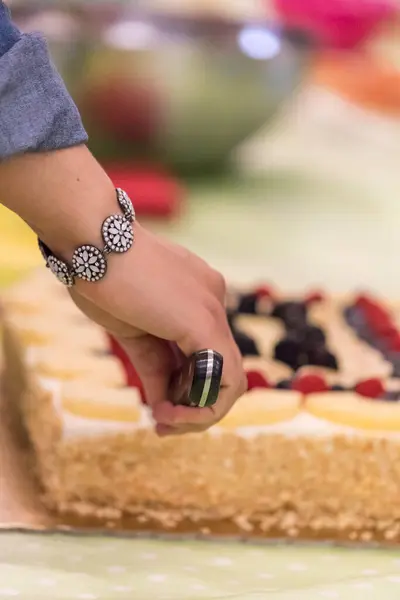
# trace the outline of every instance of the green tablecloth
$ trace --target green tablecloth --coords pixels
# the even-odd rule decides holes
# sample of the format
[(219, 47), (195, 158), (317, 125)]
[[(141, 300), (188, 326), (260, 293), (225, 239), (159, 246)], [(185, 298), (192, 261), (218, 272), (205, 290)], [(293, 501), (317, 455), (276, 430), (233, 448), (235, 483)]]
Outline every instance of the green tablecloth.
[(234, 599), (319, 600), (334, 598), (345, 600), (397, 600), (400, 596), (400, 553), (391, 551), (357, 550), (323, 547), (259, 546), (197, 542), (170, 542), (91, 537), (23, 535), (3, 533), (0, 537), (0, 598), (19, 598), (23, 600), (109, 600), (113, 599), (158, 600), (205, 600)]

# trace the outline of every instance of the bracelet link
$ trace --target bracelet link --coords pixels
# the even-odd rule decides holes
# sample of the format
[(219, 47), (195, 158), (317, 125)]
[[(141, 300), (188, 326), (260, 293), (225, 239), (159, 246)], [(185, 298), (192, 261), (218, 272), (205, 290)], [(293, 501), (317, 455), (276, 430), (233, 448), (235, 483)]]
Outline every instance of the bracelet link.
[(45, 261), (46, 265), (62, 284), (68, 287), (73, 287), (76, 278), (91, 282), (97, 282), (104, 278), (107, 272), (107, 256), (112, 253), (125, 253), (133, 246), (134, 240), (133, 226), (135, 221), (135, 212), (131, 200), (125, 191), (119, 188), (116, 191), (118, 204), (123, 214), (114, 214), (105, 219), (101, 228), (102, 237), (104, 242), (104, 248), (100, 249), (93, 245), (87, 244), (81, 246), (76, 249), (72, 258), (72, 267), (52, 254), (51, 250), (39, 239), (39, 248)]

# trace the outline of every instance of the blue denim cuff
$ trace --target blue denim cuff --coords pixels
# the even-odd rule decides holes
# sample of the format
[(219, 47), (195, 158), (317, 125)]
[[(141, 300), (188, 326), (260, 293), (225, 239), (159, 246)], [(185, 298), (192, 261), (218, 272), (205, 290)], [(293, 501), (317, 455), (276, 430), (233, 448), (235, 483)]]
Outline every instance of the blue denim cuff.
[(50, 151), (87, 143), (87, 136), (78, 111), (61, 78), (51, 60), (45, 40), (41, 34), (24, 34), (14, 46), (0, 58), (0, 160), (23, 152)]
[(4, 3), (0, 0), (0, 57), (7, 53), (21, 37), (21, 33), (17, 27), (12, 22), (9, 10)]

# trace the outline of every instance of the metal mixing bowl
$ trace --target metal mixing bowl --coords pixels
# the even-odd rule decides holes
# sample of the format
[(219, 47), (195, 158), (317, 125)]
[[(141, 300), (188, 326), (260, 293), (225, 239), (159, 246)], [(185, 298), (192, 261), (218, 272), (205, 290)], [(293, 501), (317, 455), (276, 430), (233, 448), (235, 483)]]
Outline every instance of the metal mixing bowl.
[(28, 0), (13, 2), (14, 17), (24, 30), (41, 29), (47, 36), (54, 59), (77, 103), (90, 136), (91, 147), (101, 160), (129, 159), (134, 156), (155, 158), (180, 169), (207, 169), (223, 163), (236, 145), (269, 121), (301, 81), (309, 63), (311, 44), (303, 35), (278, 29), (270, 24), (237, 22), (214, 18), (198, 18), (161, 14), (142, 14), (129, 2), (39, 2)]

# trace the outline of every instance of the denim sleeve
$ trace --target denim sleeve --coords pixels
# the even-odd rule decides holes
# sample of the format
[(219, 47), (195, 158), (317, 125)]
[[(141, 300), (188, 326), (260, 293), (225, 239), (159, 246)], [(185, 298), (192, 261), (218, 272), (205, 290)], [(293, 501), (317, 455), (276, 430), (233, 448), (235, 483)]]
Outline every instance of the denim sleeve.
[(45, 40), (40, 33), (21, 34), (11, 21), (8, 10), (0, 0), (0, 160), (24, 152), (51, 151), (86, 143), (88, 139), (78, 111), (61, 78), (51, 60)]

